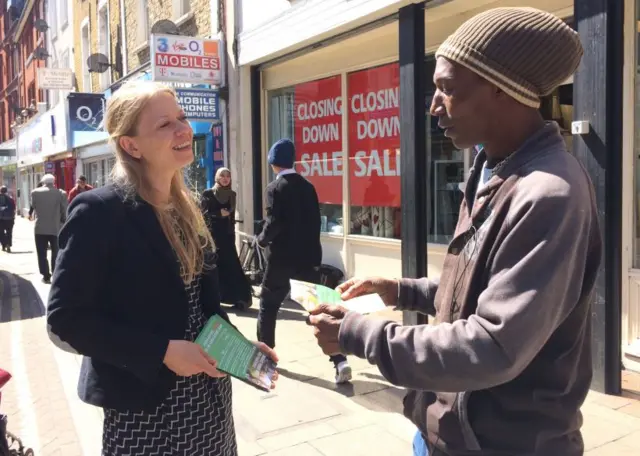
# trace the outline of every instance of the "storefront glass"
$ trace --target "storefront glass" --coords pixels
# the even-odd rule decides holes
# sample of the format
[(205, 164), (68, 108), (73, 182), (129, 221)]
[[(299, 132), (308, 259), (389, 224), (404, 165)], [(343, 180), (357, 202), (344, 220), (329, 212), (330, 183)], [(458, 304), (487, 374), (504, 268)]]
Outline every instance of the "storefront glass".
[(83, 173), (86, 178), (88, 183), (95, 188), (101, 187), (108, 184), (110, 182), (112, 169), (115, 164), (115, 158), (105, 158), (101, 159), (88, 162), (83, 164)]
[[(315, 185), (321, 203), (322, 231), (343, 234), (359, 235), (395, 239), (401, 239), (401, 180), (399, 98), (399, 63), (392, 63), (346, 74), (347, 103), (344, 110), (342, 100), (341, 74), (268, 92), (268, 137), (269, 145), (281, 138), (293, 138), (297, 148), (297, 170)], [(427, 179), (429, 222), (428, 242), (445, 244), (450, 241), (455, 229), (463, 194), (461, 189), (472, 161), (472, 151), (457, 149), (438, 127), (436, 119), (426, 114), (427, 150), (431, 160), (424, 174)], [(349, 178), (343, 176), (342, 119), (346, 115)], [(343, 179), (347, 180), (349, 212), (349, 225), (345, 228), (343, 221)], [(434, 58), (426, 58), (427, 74), (430, 81), (435, 67)], [(429, 107), (435, 87), (429, 83), (425, 102)], [(268, 180), (274, 179), (273, 173), (268, 170)]]
[[(341, 76), (337, 75), (329, 78), (308, 82), (270, 93), (269, 100), (269, 145), (282, 138), (293, 138), (296, 148), (296, 170), (315, 186), (321, 206), (321, 231), (339, 234), (343, 234), (342, 187), (343, 164), (342, 145), (342, 117)], [(273, 173), (269, 173), (269, 180), (273, 179)]]
[(185, 171), (185, 177), (188, 187), (197, 195), (201, 195), (207, 187), (206, 153), (206, 139), (205, 135), (195, 135), (193, 141), (194, 161), (189, 165)]
[(348, 74), (348, 115), (349, 177), (350, 233), (355, 234), (399, 239), (401, 235), (401, 226), (400, 141), (399, 98), (399, 65), (394, 63)]

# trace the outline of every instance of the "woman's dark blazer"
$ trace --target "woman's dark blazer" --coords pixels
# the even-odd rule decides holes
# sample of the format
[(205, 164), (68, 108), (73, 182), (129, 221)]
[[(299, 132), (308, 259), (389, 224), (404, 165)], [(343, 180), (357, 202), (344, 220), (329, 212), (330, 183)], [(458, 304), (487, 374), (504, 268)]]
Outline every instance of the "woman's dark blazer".
[[(121, 410), (152, 410), (164, 400), (176, 382), (176, 376), (162, 363), (169, 341), (173, 339), (184, 339), (188, 316), (188, 297), (179, 273), (179, 264), (176, 256), (165, 236), (151, 206), (138, 198), (125, 198), (123, 191), (115, 186), (108, 186), (79, 194), (70, 205), (68, 218), (59, 236), (59, 251), (48, 302), (47, 319), (54, 343), (58, 338), (85, 357), (82, 364), (78, 389), (80, 398), (89, 404)], [(228, 320), (228, 315), (220, 308), (217, 275), (213, 254), (206, 260), (210, 266), (202, 274), (200, 301), (207, 316), (218, 314)]]

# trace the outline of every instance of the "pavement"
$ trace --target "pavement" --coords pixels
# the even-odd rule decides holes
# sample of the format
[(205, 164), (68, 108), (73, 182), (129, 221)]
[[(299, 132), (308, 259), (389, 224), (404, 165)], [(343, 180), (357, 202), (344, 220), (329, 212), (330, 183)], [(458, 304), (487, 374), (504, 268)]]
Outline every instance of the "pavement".
[[(278, 346), (280, 378), (277, 389), (271, 393), (263, 393), (234, 380), (234, 409), (240, 456), (332, 456), (336, 455), (365, 456), (411, 455), (414, 428), (401, 414), (403, 390), (387, 383), (377, 369), (362, 360), (350, 359), (355, 374), (352, 385), (334, 386), (332, 366), (316, 345), (310, 329), (305, 325), (303, 312), (292, 305), (283, 308), (278, 326)], [(102, 411), (82, 403), (77, 397), (76, 390), (80, 361), (79, 357), (59, 350), (48, 339), (44, 315), (49, 286), (41, 283), (37, 268), (31, 221), (17, 219), (15, 228), (13, 254), (0, 253), (0, 366), (13, 374), (14, 378), (3, 389), (1, 408), (9, 417), (9, 429), (39, 456), (100, 455)], [(583, 432), (588, 455), (600, 456), (640, 455), (640, 402), (631, 397), (608, 396), (591, 392), (583, 408), (584, 420)], [(255, 337), (255, 308), (241, 314), (231, 311), (234, 322), (249, 339)], [(625, 384), (631, 387), (639, 378), (625, 372)], [(383, 318), (401, 319), (400, 313), (389, 311)]]

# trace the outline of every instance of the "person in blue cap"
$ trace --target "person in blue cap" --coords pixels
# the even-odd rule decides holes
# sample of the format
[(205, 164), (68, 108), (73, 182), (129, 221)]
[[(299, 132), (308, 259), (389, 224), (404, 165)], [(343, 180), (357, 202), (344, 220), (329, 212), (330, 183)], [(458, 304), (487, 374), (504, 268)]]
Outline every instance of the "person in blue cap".
[[(268, 154), (268, 162), (277, 177), (266, 187), (266, 219), (262, 231), (256, 239), (260, 246), (269, 249), (266, 271), (263, 279), (257, 330), (258, 340), (273, 348), (275, 347), (275, 332), (277, 316), (282, 303), (290, 291), (290, 278), (320, 284), (320, 268), (322, 257), (322, 249), (320, 240), (321, 218), (318, 196), (313, 185), (295, 171), (295, 147), (291, 139), (282, 139), (273, 144)], [(351, 380), (352, 372), (345, 356), (341, 355), (330, 356), (336, 370), (336, 383), (344, 383)]]

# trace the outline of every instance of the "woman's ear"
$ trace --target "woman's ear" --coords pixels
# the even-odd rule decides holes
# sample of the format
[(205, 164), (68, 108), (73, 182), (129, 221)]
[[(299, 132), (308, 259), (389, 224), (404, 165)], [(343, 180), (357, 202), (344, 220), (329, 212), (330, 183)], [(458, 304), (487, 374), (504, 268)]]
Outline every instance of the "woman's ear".
[(132, 137), (124, 136), (119, 139), (119, 144), (122, 149), (128, 154), (132, 157), (136, 159), (140, 159), (141, 155), (135, 141)]

